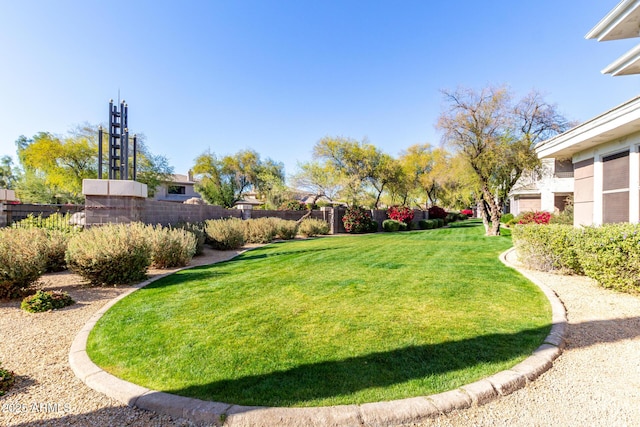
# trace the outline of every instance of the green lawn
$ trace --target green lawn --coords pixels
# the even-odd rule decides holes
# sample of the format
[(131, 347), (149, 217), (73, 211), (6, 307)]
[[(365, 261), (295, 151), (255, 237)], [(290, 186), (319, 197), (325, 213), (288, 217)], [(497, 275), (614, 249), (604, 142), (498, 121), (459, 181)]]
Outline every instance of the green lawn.
[(510, 236), (484, 237), (482, 224), (468, 222), (447, 229), (337, 237), (278, 243), (255, 249), (224, 263), (182, 271), (147, 286), (116, 304), (99, 322), (89, 337), (88, 352), (95, 363), (114, 375), (152, 389), (209, 400), (248, 405), (281, 406), (313, 406), (360, 403), (426, 395), (452, 389), (510, 367), (529, 356), (550, 331), (550, 305), (537, 287), (498, 261), (498, 254), (511, 246)]

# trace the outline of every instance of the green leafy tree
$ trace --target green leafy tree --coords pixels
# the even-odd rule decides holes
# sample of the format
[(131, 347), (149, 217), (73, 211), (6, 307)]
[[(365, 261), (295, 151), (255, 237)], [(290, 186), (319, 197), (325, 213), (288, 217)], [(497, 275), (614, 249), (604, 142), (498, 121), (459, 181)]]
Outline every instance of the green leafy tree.
[[(22, 135), (16, 142), (18, 157), (24, 172), (15, 186), (21, 200), (36, 203), (81, 203), (85, 200), (82, 191), (82, 180), (97, 178), (98, 173), (98, 128), (89, 124), (85, 124), (70, 131), (68, 136), (62, 137), (46, 132), (40, 132), (30, 139)], [(170, 180), (173, 170), (166, 157), (154, 154), (147, 148), (144, 135), (140, 135), (138, 139), (137, 154), (137, 181), (147, 184), (150, 197), (161, 183)], [(105, 137), (103, 143), (103, 163), (106, 170), (108, 148), (108, 138)], [(131, 177), (133, 165), (130, 160), (129, 165)], [(105, 170), (104, 177), (109, 173)]]
[(352, 139), (339, 137), (326, 137), (317, 142), (313, 150), (314, 160), (324, 163), (327, 170), (335, 176), (335, 181), (340, 182), (341, 186), (340, 197), (350, 205), (354, 206), (363, 204), (368, 197), (368, 190), (373, 189), (371, 193), (372, 204), (376, 206), (379, 202), (382, 194), (391, 181), (395, 179), (399, 170), (394, 160), (389, 156), (383, 153), (376, 147), (365, 140), (361, 142)]
[(214, 153), (206, 152), (196, 158), (193, 171), (199, 179), (196, 189), (208, 203), (227, 207), (231, 207), (238, 201), (250, 190), (272, 194), (279, 189), (284, 187), (284, 166), (271, 160), (262, 161), (258, 153), (252, 150), (242, 150), (235, 154), (226, 156), (219, 159)]
[(0, 158), (0, 189), (14, 189), (19, 176), (19, 172), (14, 168), (13, 163), (13, 159), (9, 156), (4, 156)]
[(23, 179), (17, 186), (19, 197), (25, 201), (52, 203), (78, 203), (83, 200), (82, 191), (82, 178), (97, 178), (97, 144), (85, 138), (62, 138), (46, 132), (40, 132), (29, 141), (23, 136), (17, 141), (18, 155), (25, 172)]
[(478, 191), (476, 195), (484, 222), (487, 235), (499, 235), (502, 209), (510, 191), (524, 170), (535, 170), (540, 164), (534, 149), (536, 143), (569, 129), (570, 123), (558, 113), (556, 107), (546, 103), (538, 93), (532, 92), (516, 103), (512, 102), (513, 94), (505, 87), (487, 87), (478, 92), (470, 89), (459, 89), (455, 91), (442, 91), (448, 108), (440, 115), (438, 126), (444, 133), (444, 139), (464, 160), (476, 180)]

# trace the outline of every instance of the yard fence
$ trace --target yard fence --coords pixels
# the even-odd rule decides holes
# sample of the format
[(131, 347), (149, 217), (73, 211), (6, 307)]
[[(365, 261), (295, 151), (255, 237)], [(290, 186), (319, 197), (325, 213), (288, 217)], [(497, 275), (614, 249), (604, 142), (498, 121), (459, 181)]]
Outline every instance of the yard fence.
[[(73, 215), (74, 213), (81, 212), (85, 209), (85, 205), (55, 204), (18, 204), (4, 203), (0, 202), (0, 227), (15, 226), (20, 226), (20, 221), (33, 216), (33, 220), (29, 223), (36, 226), (38, 222), (45, 220), (56, 213)], [(55, 221), (67, 221), (64, 217), (60, 216), (56, 216)]]
[[(173, 225), (186, 222), (194, 223), (208, 220), (234, 217), (243, 219), (267, 217), (274, 217), (290, 220), (299, 220), (307, 211), (279, 210), (227, 209), (219, 206), (205, 205), (194, 205), (152, 200), (142, 198), (110, 196), (87, 196), (85, 205), (68, 205), (0, 204), (0, 227), (19, 225), (20, 221), (30, 216), (35, 218), (28, 222), (33, 225), (39, 221), (43, 221), (55, 213), (68, 214), (82, 213), (82, 223), (89, 226), (111, 223), (126, 223), (138, 221), (154, 225)], [(331, 234), (346, 233), (341, 219), (347, 211), (343, 208), (332, 208), (325, 207), (312, 211), (311, 217), (329, 222)], [(386, 210), (370, 210), (372, 219), (378, 222), (378, 230), (382, 231), (382, 222), (387, 218)], [(428, 212), (414, 209), (414, 222), (428, 218)], [(59, 215), (56, 220), (68, 220)]]

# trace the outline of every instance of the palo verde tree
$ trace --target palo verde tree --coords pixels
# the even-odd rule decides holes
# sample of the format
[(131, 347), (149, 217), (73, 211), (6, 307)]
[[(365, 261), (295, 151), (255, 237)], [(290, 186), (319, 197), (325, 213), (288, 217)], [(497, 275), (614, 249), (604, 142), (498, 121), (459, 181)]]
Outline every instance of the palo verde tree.
[(512, 93), (505, 87), (487, 87), (479, 91), (461, 88), (454, 91), (442, 91), (447, 107), (440, 115), (438, 126), (444, 133), (443, 138), (466, 162), (476, 181), (477, 187), (477, 201), (481, 211), (487, 235), (500, 235), (500, 219), (504, 205), (510, 191), (524, 170), (536, 170), (540, 164), (534, 149), (535, 144), (566, 130), (570, 125), (564, 117), (558, 113), (556, 106), (546, 103), (538, 92), (532, 92), (514, 104)]
[[(97, 126), (85, 124), (72, 130), (65, 136), (59, 136), (46, 132), (40, 132), (29, 139), (22, 135), (16, 142), (18, 156), (23, 172), (15, 187), (22, 201), (38, 203), (81, 203), (84, 198), (82, 194), (82, 180), (97, 178), (98, 156)], [(138, 135), (137, 181), (147, 184), (150, 197), (159, 184), (169, 180), (173, 170), (165, 156), (154, 155), (147, 147), (144, 135)], [(104, 141), (103, 153), (108, 153), (107, 141)]]

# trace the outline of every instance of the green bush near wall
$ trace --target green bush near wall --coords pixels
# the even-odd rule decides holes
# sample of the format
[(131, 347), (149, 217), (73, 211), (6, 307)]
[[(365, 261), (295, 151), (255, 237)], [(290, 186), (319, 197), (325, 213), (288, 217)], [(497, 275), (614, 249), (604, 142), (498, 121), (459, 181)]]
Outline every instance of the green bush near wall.
[(587, 275), (595, 280), (603, 287), (631, 293), (640, 293), (640, 224), (609, 224), (580, 228), (560, 224), (540, 225), (519, 225), (514, 228), (512, 236), (521, 261), (528, 267), (544, 271), (556, 271)]

